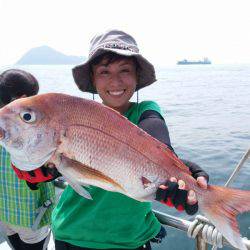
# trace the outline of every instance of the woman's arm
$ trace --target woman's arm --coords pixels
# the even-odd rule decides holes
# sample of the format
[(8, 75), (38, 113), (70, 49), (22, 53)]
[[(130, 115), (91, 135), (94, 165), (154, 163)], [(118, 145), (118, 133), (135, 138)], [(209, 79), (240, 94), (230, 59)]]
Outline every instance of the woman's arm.
[(165, 144), (173, 151), (175, 150), (172, 148), (168, 129), (164, 119), (159, 113), (153, 110), (148, 110), (144, 112), (143, 112), (139, 119), (138, 126), (139, 127), (158, 140)]
[[(172, 179), (166, 181), (163, 186), (162, 184), (157, 191), (156, 195), (156, 199), (160, 201), (169, 206), (175, 206), (179, 210), (185, 210), (189, 214), (193, 214), (197, 212), (198, 208), (198, 204), (193, 192), (189, 192), (185, 190), (185, 183), (181, 188), (180, 183), (181, 179), (177, 184), (177, 180), (174, 178), (170, 178)], [(141, 116), (139, 120), (138, 126), (152, 136), (168, 146), (176, 155), (173, 148), (172, 148), (168, 129), (164, 119), (159, 113), (153, 110), (146, 110)], [(193, 176), (201, 187), (206, 188), (207, 183), (209, 179), (209, 175), (196, 164), (186, 160), (182, 160), (186, 165), (189, 169)]]

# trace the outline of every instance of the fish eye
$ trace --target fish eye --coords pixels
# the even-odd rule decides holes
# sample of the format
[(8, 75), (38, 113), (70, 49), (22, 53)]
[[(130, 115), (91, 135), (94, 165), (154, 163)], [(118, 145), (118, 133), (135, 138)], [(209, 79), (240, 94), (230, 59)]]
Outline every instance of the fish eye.
[(31, 123), (35, 121), (36, 121), (36, 117), (34, 112), (32, 111), (24, 111), (20, 113), (20, 116), (23, 121), (27, 123)]

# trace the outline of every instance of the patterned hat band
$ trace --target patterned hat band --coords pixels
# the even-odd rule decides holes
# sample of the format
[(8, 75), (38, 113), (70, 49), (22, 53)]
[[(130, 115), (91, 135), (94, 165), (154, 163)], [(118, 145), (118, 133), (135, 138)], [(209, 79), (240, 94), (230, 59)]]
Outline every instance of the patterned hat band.
[(128, 50), (134, 53), (139, 53), (139, 49), (135, 46), (127, 45), (123, 43), (115, 42), (107, 42), (105, 43), (100, 45), (96, 48), (90, 51), (89, 56), (90, 57), (94, 54), (100, 49), (113, 49)]

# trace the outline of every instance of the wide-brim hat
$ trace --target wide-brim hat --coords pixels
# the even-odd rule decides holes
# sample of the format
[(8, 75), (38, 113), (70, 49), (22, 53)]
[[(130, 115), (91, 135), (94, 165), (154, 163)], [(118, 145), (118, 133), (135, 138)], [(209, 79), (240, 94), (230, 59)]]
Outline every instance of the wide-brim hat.
[(82, 64), (78, 65), (72, 69), (73, 77), (75, 82), (80, 90), (85, 91), (83, 92), (97, 93), (96, 89), (93, 85), (91, 78), (91, 61), (97, 57), (103, 54), (108, 52), (112, 52), (123, 56), (132, 57), (136, 58), (138, 64), (137, 75), (137, 83), (136, 90), (140, 89), (151, 84), (156, 81), (155, 72), (154, 66), (145, 58), (140, 54), (137, 44), (134, 38), (128, 34), (122, 31), (116, 30), (111, 30), (96, 36), (91, 40), (89, 56), (87, 60)]

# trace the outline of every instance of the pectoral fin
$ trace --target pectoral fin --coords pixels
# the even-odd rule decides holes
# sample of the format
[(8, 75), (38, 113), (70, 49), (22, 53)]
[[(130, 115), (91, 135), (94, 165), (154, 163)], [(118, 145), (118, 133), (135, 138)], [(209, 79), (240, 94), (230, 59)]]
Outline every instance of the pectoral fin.
[(81, 186), (89, 187), (88, 186), (88, 184), (82, 183), (79, 182), (73, 171), (71, 171), (70, 165), (73, 161), (72, 160), (65, 157), (62, 157), (60, 162), (58, 166), (57, 164), (57, 168), (71, 187), (80, 195), (88, 199), (92, 200), (92, 198), (88, 191)]
[[(92, 198), (88, 191), (82, 186), (77, 182), (73, 182), (71, 179), (71, 178), (66, 177), (64, 174), (63, 175), (65, 179), (72, 188), (80, 195), (87, 199), (92, 200)], [(67, 173), (66, 173), (67, 175), (69, 174)], [(84, 186), (86, 186), (85, 184)]]
[(109, 191), (114, 191), (124, 193), (125, 191), (119, 184), (109, 177), (105, 175), (101, 172), (94, 169), (79, 162), (68, 158), (62, 155), (61, 156), (61, 164), (59, 164), (58, 170), (65, 176), (66, 176), (68, 183), (79, 193), (80, 191), (78, 187), (82, 185), (86, 186), (90, 185), (99, 187)]

